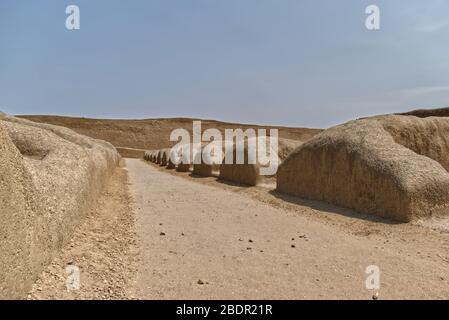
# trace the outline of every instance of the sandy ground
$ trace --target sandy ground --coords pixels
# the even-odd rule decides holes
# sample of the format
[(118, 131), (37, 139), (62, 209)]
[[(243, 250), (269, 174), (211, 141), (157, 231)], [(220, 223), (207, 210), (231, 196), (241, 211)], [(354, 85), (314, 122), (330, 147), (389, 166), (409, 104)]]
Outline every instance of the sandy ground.
[[(125, 168), (117, 168), (108, 185), (99, 198), (97, 204), (85, 221), (75, 233), (71, 241), (60, 253), (39, 277), (28, 296), (28, 299), (132, 299), (136, 296), (134, 292), (137, 261), (137, 253), (136, 238), (134, 229), (135, 219), (134, 214), (130, 207), (130, 199), (127, 187), (127, 173)], [(74, 276), (73, 270), (69, 267), (69, 273), (65, 273), (68, 266), (76, 266), (80, 272), (80, 285), (79, 290), (67, 290), (66, 283), (67, 278)]]
[[(29, 296), (30, 299), (113, 299), (118, 298), (159, 299), (372, 299), (374, 292), (365, 288), (365, 267), (375, 264), (381, 269), (379, 299), (449, 298), (449, 236), (447, 232), (409, 224), (399, 224), (358, 214), (334, 206), (282, 196), (265, 187), (245, 188), (220, 182), (213, 178), (197, 178), (188, 173), (178, 173), (135, 159), (126, 159), (126, 169), (118, 169), (99, 201), (98, 206), (79, 229), (70, 243), (39, 278)], [(67, 264), (77, 265), (81, 270), (81, 290), (67, 291), (65, 285)]]
[(174, 173), (139, 160), (127, 160), (131, 193), (134, 197), (137, 220), (136, 229), (141, 250), (141, 257), (137, 280), (139, 297), (149, 299), (319, 299), (372, 299), (373, 291), (365, 289), (366, 267), (373, 264), (379, 266), (381, 273), (379, 299), (407, 298), (449, 298), (448, 234), (419, 226), (396, 224), (386, 221), (371, 221), (336, 208), (303, 203), (291, 203), (262, 188), (241, 188), (220, 183), (211, 178), (202, 179)]

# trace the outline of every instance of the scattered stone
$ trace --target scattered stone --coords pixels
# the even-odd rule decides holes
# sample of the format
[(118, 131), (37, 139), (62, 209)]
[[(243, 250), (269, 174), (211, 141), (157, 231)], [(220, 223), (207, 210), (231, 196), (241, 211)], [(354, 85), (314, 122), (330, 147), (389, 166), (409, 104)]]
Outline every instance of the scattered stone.
[(200, 278), (197, 283), (197, 284), (202, 285), (204, 285), (204, 283)]

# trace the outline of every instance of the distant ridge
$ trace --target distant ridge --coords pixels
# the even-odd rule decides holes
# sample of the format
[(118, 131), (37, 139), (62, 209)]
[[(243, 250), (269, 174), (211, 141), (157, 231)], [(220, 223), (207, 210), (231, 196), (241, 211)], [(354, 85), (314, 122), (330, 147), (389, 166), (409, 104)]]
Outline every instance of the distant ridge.
[(191, 132), (192, 130), (192, 121), (197, 120), (202, 120), (202, 129), (214, 128), (219, 129), (224, 135), (224, 129), (233, 129), (240, 128), (244, 129), (251, 128), (257, 129), (262, 128), (270, 129), (275, 128), (279, 129), (279, 137), (289, 139), (303, 141), (307, 140), (323, 130), (319, 129), (300, 128), (232, 123), (213, 120), (209, 120), (186, 118), (134, 119), (95, 119), (76, 117), (57, 116), (49, 115), (20, 115), (19, 117), (33, 121), (43, 123), (48, 123), (67, 127), (79, 133), (94, 138), (108, 141), (115, 146), (142, 149), (156, 149), (165, 148), (174, 144), (169, 141), (170, 132), (177, 128), (183, 128)]
[(423, 118), (434, 116), (439, 117), (449, 117), (449, 108), (438, 108), (434, 109), (418, 109), (403, 113), (399, 113), (399, 115), (409, 115), (418, 117)]

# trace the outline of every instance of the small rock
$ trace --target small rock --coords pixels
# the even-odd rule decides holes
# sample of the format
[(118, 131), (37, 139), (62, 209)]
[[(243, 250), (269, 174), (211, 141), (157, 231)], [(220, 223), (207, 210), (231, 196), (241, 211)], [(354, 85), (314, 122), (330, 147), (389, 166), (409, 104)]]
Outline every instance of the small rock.
[(205, 283), (200, 279), (199, 279), (197, 283), (197, 284), (202, 285)]
[(253, 240), (249, 239), (248, 242), (253, 243)]
[(166, 234), (164, 232), (160, 232), (160, 236), (165, 236)]
[(372, 297), (373, 300), (378, 300), (379, 296), (379, 294), (377, 291)]
[(291, 246), (291, 248), (295, 248), (296, 247), (293, 243)]

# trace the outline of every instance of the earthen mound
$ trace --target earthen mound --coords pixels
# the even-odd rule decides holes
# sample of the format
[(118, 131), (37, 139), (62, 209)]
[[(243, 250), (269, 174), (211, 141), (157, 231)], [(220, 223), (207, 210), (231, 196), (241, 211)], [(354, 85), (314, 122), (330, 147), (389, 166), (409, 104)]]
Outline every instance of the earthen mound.
[(449, 211), (449, 146), (449, 118), (443, 117), (418, 118), (414, 116), (388, 115), (352, 121), (329, 129), (319, 134), (296, 149), (279, 167), (277, 179), (277, 191), (301, 197), (325, 201), (356, 210), (363, 213), (371, 214), (406, 222), (435, 215), (447, 215)]
[(21, 298), (29, 289), (37, 276), (59, 250), (70, 238), (74, 230), (93, 205), (97, 196), (119, 162), (120, 157), (114, 147), (109, 143), (79, 135), (69, 129), (45, 124), (39, 124), (5, 115), (0, 115), (0, 212), (3, 222), (0, 228), (1, 243), (0, 270), (0, 298)]

